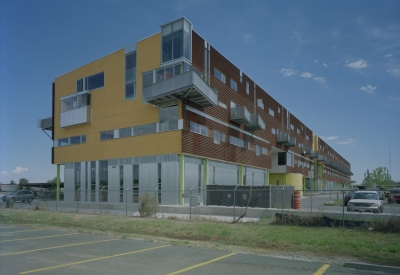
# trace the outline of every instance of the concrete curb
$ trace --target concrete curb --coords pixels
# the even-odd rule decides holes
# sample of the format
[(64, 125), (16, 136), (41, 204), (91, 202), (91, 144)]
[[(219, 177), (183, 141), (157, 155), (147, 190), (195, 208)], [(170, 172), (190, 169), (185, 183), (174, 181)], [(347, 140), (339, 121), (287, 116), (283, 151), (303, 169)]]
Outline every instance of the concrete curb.
[(346, 262), (344, 265), (344, 267), (351, 268), (367, 270), (374, 271), (379, 271), (383, 272), (396, 274), (400, 274), (400, 267), (398, 266), (391, 266), (372, 264), (360, 262)]

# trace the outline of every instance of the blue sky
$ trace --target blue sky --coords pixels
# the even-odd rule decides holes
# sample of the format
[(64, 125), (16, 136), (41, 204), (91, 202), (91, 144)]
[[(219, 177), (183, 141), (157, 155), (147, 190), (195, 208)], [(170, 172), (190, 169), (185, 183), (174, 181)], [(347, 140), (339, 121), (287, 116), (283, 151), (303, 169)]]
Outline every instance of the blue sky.
[(31, 182), (43, 182), (56, 176), (56, 166), (51, 164), (51, 153), (52, 141), (37, 126), (37, 119), (51, 117), (51, 85), (56, 77), (140, 40), (159, 31), (159, 26), (183, 16), (192, 22), (195, 30), (225, 56), (351, 163), (353, 178), (360, 184), (367, 169), (371, 171), (380, 166), (390, 168), (393, 180), (400, 181), (400, 1), (264, 1), (260, 0), (222, 1), (201, 0), (193, 1), (176, 0), (166, 1), (88, 0), (54, 1), (50, 0), (0, 0), (0, 183), (18, 182), (19, 178), (25, 177)]

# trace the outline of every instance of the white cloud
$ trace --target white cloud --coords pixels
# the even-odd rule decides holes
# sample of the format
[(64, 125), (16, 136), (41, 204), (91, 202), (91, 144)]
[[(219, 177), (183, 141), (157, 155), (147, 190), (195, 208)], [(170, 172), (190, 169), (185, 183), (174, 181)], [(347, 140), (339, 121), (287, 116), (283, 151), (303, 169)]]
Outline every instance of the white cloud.
[(394, 68), (396, 69), (387, 70), (389, 71), (387, 72), (393, 76), (398, 77), (400, 77), (400, 68)]
[(319, 63), (319, 60), (316, 60), (313, 62), (318, 63)]
[(318, 76), (317, 76), (313, 78), (315, 81), (319, 82), (323, 83), (321, 82), (326, 82), (326, 78)]
[(346, 67), (349, 67), (353, 69), (362, 69), (368, 67), (368, 65), (366, 61), (362, 59), (360, 59), (360, 60), (352, 62), (347, 62)]
[(356, 142), (356, 140), (349, 138), (344, 139), (343, 141), (339, 141), (337, 142), (338, 144), (347, 145), (354, 145)]
[(28, 171), (28, 168), (16, 167), (14, 171), (13, 169), (12, 171), (14, 174), (18, 174)]
[(312, 74), (308, 72), (303, 72), (300, 76), (305, 78), (309, 78), (313, 77), (313, 74)]
[(2, 171), (1, 173), (0, 171), (0, 175), (3, 176), (7, 175), (9, 173), (6, 171)]
[(289, 69), (281, 69), (281, 71), (280, 71), (284, 77), (287, 77), (292, 75), (296, 73), (296, 71)]
[(391, 57), (392, 55), (393, 54), (389, 54), (385, 55), (385, 57)]
[(366, 86), (364, 86), (359, 89), (362, 90), (370, 94), (373, 94), (374, 92), (375, 89), (376, 91), (377, 86), (373, 86), (369, 84)]
[(323, 139), (327, 141), (331, 141), (336, 139), (340, 137), (338, 136), (331, 136), (327, 137), (320, 137)]
[(327, 67), (329, 66), (325, 63), (323, 63), (324, 68), (325, 67)]

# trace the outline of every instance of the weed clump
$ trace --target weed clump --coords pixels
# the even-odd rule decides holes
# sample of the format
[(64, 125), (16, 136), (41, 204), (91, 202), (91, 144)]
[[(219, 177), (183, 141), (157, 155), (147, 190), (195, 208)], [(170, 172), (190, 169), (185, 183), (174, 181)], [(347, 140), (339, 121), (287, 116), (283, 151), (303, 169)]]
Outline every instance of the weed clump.
[(146, 192), (145, 195), (139, 197), (139, 209), (138, 209), (140, 217), (149, 217), (156, 214), (158, 212), (159, 204), (158, 200), (154, 197), (151, 197), (149, 193)]

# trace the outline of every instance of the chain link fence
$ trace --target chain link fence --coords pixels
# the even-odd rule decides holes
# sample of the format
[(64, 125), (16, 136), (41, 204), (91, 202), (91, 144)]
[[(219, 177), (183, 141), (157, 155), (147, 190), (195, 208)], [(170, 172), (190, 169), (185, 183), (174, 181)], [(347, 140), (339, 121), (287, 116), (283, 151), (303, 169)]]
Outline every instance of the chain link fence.
[[(80, 190), (68, 192), (64, 190), (52, 191), (42, 189), (37, 191), (23, 190), (0, 193), (0, 207), (5, 208), (35, 209), (96, 214), (110, 214), (114, 215), (170, 217), (191, 219), (195, 216), (228, 221), (246, 220), (257, 220), (264, 217), (271, 219), (272, 223), (317, 226), (365, 227), (370, 228), (375, 222), (400, 222), (400, 193), (395, 190), (332, 190), (321, 192), (312, 192), (308, 190), (296, 190), (291, 186), (223, 186), (209, 185), (205, 190), (194, 188), (187, 190), (116, 190), (99, 190), (95, 192), (88, 192)], [(147, 215), (142, 215), (145, 208)]]

